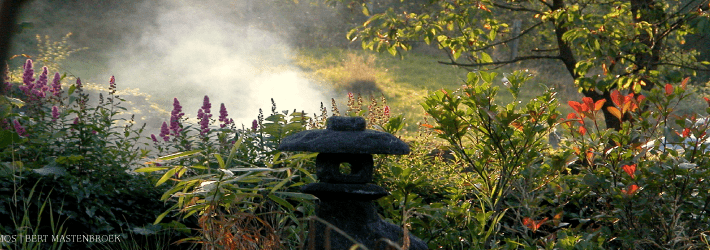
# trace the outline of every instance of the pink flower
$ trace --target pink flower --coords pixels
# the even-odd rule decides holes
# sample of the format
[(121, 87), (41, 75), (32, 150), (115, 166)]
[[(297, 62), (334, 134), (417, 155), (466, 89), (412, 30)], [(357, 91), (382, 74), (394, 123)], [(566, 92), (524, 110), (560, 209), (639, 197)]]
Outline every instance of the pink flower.
[(14, 120), (13, 123), (15, 130), (16, 131), (18, 135), (23, 136), (27, 136), (27, 132), (26, 131), (21, 125), (18, 120)]
[(59, 73), (57, 71), (54, 76), (52, 84), (51, 83), (51, 88), (50, 92), (52, 92), (54, 96), (60, 96), (61, 92), (61, 82), (60, 84), (61, 77)]
[(80, 78), (77, 78), (77, 80), (75, 86), (77, 89), (78, 90), (82, 90), (82, 84)]
[(230, 124), (231, 119), (227, 119), (228, 114), (225, 106), (223, 102), (220, 107), (220, 109), (219, 114), (220, 112), (219, 121), (223, 123), (219, 125), (221, 126), (219, 127), (223, 128), (229, 124)]
[(203, 109), (199, 109), (197, 114), (200, 126), (200, 134), (203, 135), (209, 132), (209, 123), (211, 115), (211, 114), (203, 112)]
[(46, 92), (49, 88), (47, 84), (48, 80), (48, 71), (46, 67), (42, 67), (42, 72), (39, 77), (34, 87), (34, 93), (38, 98), (42, 98), (46, 97), (45, 90)]
[(32, 60), (28, 59), (25, 64), (24, 67), (23, 81), (23, 85), (19, 87), (21, 91), (22, 90), (26, 96), (30, 96), (32, 93), (33, 88), (34, 90), (34, 80), (35, 82)]
[(202, 110), (203, 108), (204, 113), (210, 113), (211, 105), (208, 97), (207, 94), (204, 98), (203, 103)]
[(161, 131), (159, 135), (159, 136), (163, 138), (163, 140), (167, 142), (169, 140), (169, 136), (170, 132), (168, 128), (168, 126), (166, 122), (163, 122), (161, 127)]
[(57, 106), (53, 106), (52, 109), (52, 121), (55, 122), (59, 117), (59, 111)]
[(33, 83), (35, 80), (34, 75), (33, 64), (31, 59), (28, 59), (24, 65), (23, 82), (26, 85), (33, 85)]
[(182, 129), (180, 125), (180, 121), (184, 113), (182, 113), (182, 107), (179, 102), (177, 98), (174, 98), (173, 109), (171, 113), (170, 126), (171, 134), (175, 136), (178, 136)]
[(109, 92), (110, 94), (114, 94), (116, 90), (116, 88), (115, 77), (113, 76), (112, 75), (109, 81)]

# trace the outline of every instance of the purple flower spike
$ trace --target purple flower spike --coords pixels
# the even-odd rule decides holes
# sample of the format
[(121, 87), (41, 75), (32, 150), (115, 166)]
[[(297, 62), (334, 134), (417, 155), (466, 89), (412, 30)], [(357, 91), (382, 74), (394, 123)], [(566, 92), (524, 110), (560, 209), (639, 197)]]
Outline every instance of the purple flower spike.
[(219, 125), (221, 126), (219, 127), (223, 128), (229, 124), (231, 120), (227, 119), (228, 114), (225, 106), (223, 102), (220, 107), (220, 109), (219, 114), (220, 112), (219, 121), (223, 123)]
[(16, 131), (18, 135), (23, 136), (27, 136), (27, 132), (26, 131), (21, 125), (18, 120), (14, 120), (13, 122), (15, 130)]
[(59, 111), (57, 106), (53, 106), (52, 109), (52, 121), (55, 122), (59, 117)]
[(180, 121), (184, 113), (182, 113), (182, 107), (179, 102), (177, 98), (174, 98), (173, 109), (171, 113), (170, 126), (171, 134), (175, 136), (176, 136), (180, 133), (182, 129), (180, 125)]
[(204, 110), (204, 113), (210, 113), (211, 105), (208, 97), (207, 95), (204, 97), (202, 109)]
[(153, 134), (151, 134), (151, 139), (156, 143), (158, 143), (159, 142), (155, 135)]
[(253, 120), (251, 129), (253, 130), (251, 131), (256, 131), (258, 127), (258, 123), (256, 119), (254, 120)]
[(82, 90), (82, 83), (80, 79), (81, 78), (77, 78), (77, 80), (75, 86), (77, 89), (78, 90)]
[(112, 75), (109, 81), (109, 94), (114, 94), (116, 92), (116, 88), (115, 77), (113, 76)]
[(199, 109), (198, 112), (197, 116), (199, 121), (200, 127), (200, 134), (203, 135), (209, 132), (209, 122), (211, 115), (203, 112), (203, 109)]
[(48, 82), (48, 71), (47, 67), (43, 67), (42, 69), (42, 73), (40, 74), (39, 78), (36, 83), (35, 88), (37, 89), (41, 89), (45, 92), (48, 88), (47, 84)]
[(35, 84), (34, 83), (35, 79), (34, 77), (34, 73), (32, 61), (29, 59), (25, 62), (24, 68), (23, 81), (23, 85), (19, 87), (21, 91), (22, 90), (26, 96), (31, 96)]
[(166, 122), (163, 122), (162, 126), (161, 127), (161, 131), (159, 135), (159, 136), (163, 138), (164, 141), (169, 141), (169, 136), (170, 132), (168, 128), (168, 126)]
[(50, 88), (47, 86), (48, 78), (48, 71), (46, 67), (42, 67), (42, 72), (36, 82), (34, 86), (33, 91), (34, 95), (39, 98), (43, 98), (47, 96), (45, 92)]
[(57, 71), (54, 76), (50, 91), (52, 92), (54, 96), (60, 96), (61, 92), (61, 85), (60, 81), (61, 77), (59, 73)]
[(31, 59), (28, 59), (25, 64), (24, 66), (23, 83), (26, 85), (33, 85), (34, 81), (35, 81), (34, 74), (33, 64)]

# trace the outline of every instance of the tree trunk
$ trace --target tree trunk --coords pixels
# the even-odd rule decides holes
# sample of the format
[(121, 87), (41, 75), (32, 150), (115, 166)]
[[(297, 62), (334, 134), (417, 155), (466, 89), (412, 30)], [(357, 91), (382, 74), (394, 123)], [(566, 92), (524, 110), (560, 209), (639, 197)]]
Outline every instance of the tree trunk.
[[(26, 1), (24, 0), (5, 0), (1, 2), (0, 9), (0, 81), (4, 81), (5, 74), (7, 65), (6, 61), (9, 55), (9, 47), (16, 23), (15, 20), (22, 4)], [(5, 95), (4, 91), (5, 87), (0, 87), (0, 95)]]
[[(656, 40), (658, 29), (658, 27), (653, 27), (653, 34), (641, 33), (638, 36), (638, 41), (647, 46), (649, 50), (636, 53), (635, 55), (635, 62), (637, 69), (633, 71), (636, 73), (642, 71), (657, 70), (657, 64), (660, 60), (661, 49), (662, 45), (661, 40)], [(661, 6), (657, 6), (656, 0), (630, 0), (631, 11), (633, 20), (635, 24), (645, 22), (652, 24), (660, 23), (666, 19), (666, 15)], [(645, 85), (643, 89), (648, 90), (652, 89), (655, 84), (655, 80), (644, 78)]]

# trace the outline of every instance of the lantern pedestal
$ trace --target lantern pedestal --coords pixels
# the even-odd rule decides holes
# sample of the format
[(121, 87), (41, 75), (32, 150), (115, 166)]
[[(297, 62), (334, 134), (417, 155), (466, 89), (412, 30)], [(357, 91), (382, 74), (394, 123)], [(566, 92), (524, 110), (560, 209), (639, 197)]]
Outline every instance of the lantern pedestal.
[[(331, 225), (315, 222), (305, 249), (349, 249), (358, 242), (372, 250), (396, 249), (391, 247), (389, 241), (399, 245), (409, 245), (409, 250), (419, 250), (428, 249), (427, 245), (420, 239), (410, 233), (405, 237), (402, 229), (398, 226), (384, 221), (378, 215), (373, 201), (390, 194), (383, 188), (371, 183), (374, 165), (372, 154), (409, 154), (409, 148), (405, 143), (388, 133), (365, 129), (365, 120), (361, 117), (332, 117), (327, 120), (327, 129), (303, 131), (285, 138), (278, 149), (285, 151), (307, 151), (320, 153), (316, 159), (316, 174), (321, 183), (313, 183), (302, 187), (301, 192), (311, 194), (319, 198), (316, 209), (316, 216), (326, 221)], [(343, 163), (350, 163), (350, 173), (342, 173), (339, 166)], [(331, 226), (343, 231), (348, 237), (333, 230)]]

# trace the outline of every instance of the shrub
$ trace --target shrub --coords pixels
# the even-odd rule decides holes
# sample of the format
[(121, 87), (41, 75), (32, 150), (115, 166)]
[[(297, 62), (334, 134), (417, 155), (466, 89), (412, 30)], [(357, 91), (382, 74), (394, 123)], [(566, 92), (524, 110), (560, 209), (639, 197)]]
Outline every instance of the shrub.
[(618, 119), (623, 120), (622, 129), (618, 131), (600, 129), (594, 119), (600, 109), (600, 103), (594, 103), (585, 98), (582, 103), (571, 101), (570, 105), (574, 110), (563, 123), (568, 136), (563, 154), (573, 155), (581, 160), (569, 167), (578, 171), (575, 182), (566, 181), (572, 188), (583, 192), (577, 193), (566, 190), (562, 192), (571, 204), (566, 210), (580, 211), (576, 215), (564, 214), (578, 220), (596, 224), (607, 235), (609, 247), (641, 249), (700, 249), (707, 246), (707, 226), (710, 222), (708, 215), (710, 202), (710, 183), (706, 181), (710, 175), (710, 154), (707, 131), (709, 125), (707, 119), (699, 114), (675, 115), (678, 105), (686, 99), (686, 79), (678, 86), (667, 85), (641, 94), (629, 93), (625, 95), (617, 91), (610, 93), (615, 106), (608, 108)]
[[(50, 199), (52, 204), (63, 204), (60, 209), (54, 209), (55, 217), (66, 217), (65, 226), (68, 234), (116, 234), (118, 229), (140, 227), (153, 220), (163, 208), (156, 197), (162, 190), (149, 188), (150, 181), (140, 176), (129, 172), (148, 152), (139, 141), (143, 127), (136, 126), (135, 121), (120, 113), (126, 109), (122, 106), (123, 99), (115, 94), (117, 86), (113, 78), (109, 81), (109, 93), (100, 93), (96, 104), (92, 105), (80, 79), (68, 87), (62, 84), (64, 78), (57, 73), (51, 78), (46, 67), (35, 77), (33, 62), (27, 59), (22, 77), (8, 78), (3, 86), (11, 88), (9, 96), (2, 96), (0, 101), (2, 113), (0, 119), (2, 137), (0, 155), (3, 171), (1, 178), (3, 207), (10, 203), (14, 185), (21, 188), (16, 191), (22, 198), (30, 192), (28, 183), (40, 182), (34, 191), (40, 197), (53, 193)], [(17, 230), (4, 220), (2, 234), (15, 234)], [(92, 243), (84, 244), (68, 244), (71, 248), (92, 247)], [(6, 220), (10, 219), (9, 209), (0, 210)], [(33, 209), (40, 208), (39, 200), (33, 200)], [(12, 79), (23, 79), (19, 83)]]

